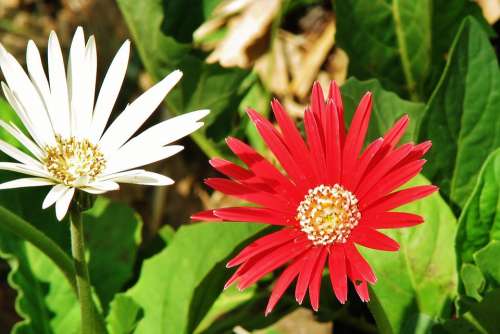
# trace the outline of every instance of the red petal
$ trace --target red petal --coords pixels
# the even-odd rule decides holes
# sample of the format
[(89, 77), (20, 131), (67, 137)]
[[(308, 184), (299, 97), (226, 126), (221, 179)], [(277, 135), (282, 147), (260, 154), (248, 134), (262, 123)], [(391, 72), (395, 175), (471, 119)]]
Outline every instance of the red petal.
[(381, 197), (387, 195), (407, 182), (417, 175), (421, 171), (424, 164), (426, 160), (418, 160), (409, 163), (397, 170), (394, 170), (386, 175), (373, 187), (371, 191), (366, 194), (365, 197), (359, 198), (359, 202), (363, 202), (363, 207), (367, 207)]
[(338, 86), (335, 81), (332, 81), (330, 85), (329, 92), (329, 96), (328, 100), (333, 99), (333, 100), (335, 104), (339, 122), (339, 135), (341, 146), (345, 145), (344, 144), (345, 138), (345, 132), (346, 134), (345, 128), (344, 111), (342, 99), (340, 90)]
[(309, 179), (313, 179), (315, 176), (312, 169), (310, 155), (306, 145), (294, 123), (282, 107), (278, 100), (274, 99), (271, 104), (275, 117), (281, 130), (285, 145), (286, 145), (297, 164), (303, 168), (304, 172)]
[(390, 228), (395, 228), (408, 227), (420, 224), (424, 221), (421, 216), (409, 213), (395, 212), (385, 212), (381, 213), (378, 213), (371, 216), (362, 216), (362, 222), (365, 226), (370, 227), (375, 229)]
[(292, 229), (283, 229), (272, 233), (258, 239), (253, 242), (247, 246), (237, 255), (227, 263), (226, 267), (228, 268), (236, 266), (242, 263), (247, 261), (251, 258), (257, 255), (276, 247), (289, 242), (301, 235), (296, 231)]
[(432, 144), (430, 141), (426, 141), (415, 146), (411, 152), (400, 162), (395, 166), (393, 168), (394, 170), (398, 169), (402, 166), (403, 166), (412, 161), (418, 160), (419, 159), (423, 157), (427, 151), (431, 148)]
[(243, 263), (233, 274), (224, 285), (224, 289), (226, 289), (233, 283), (243, 274), (251, 268), (256, 261), (256, 259), (252, 259), (247, 262)]
[(346, 256), (351, 266), (356, 268), (363, 278), (365, 280), (373, 284), (376, 283), (377, 279), (370, 266), (366, 260), (362, 256), (356, 248), (353, 243), (347, 243), (344, 248), (345, 250)]
[(319, 306), (320, 292), (322, 275), (325, 266), (325, 262), (328, 254), (327, 250), (324, 246), (320, 255), (317, 261), (313, 270), (313, 274), (309, 286), (309, 296), (311, 305), (314, 310), (318, 312)]
[(364, 210), (368, 214), (372, 212), (382, 212), (391, 210), (408, 203), (427, 196), (435, 192), (438, 188), (433, 185), (425, 185), (413, 187), (395, 192), (385, 196), (377, 201), (368, 208), (364, 208), (363, 203), (360, 204), (360, 209)]
[(210, 165), (218, 171), (223, 174), (231, 178), (238, 180), (248, 180), (254, 178), (255, 176), (253, 173), (229, 161), (223, 159), (217, 158), (209, 160)]
[(274, 308), (277, 303), (289, 286), (294, 279), (298, 274), (301, 267), (303, 263), (303, 259), (304, 258), (300, 257), (285, 269), (280, 276), (276, 282), (274, 286), (266, 308), (265, 315), (267, 316)]
[(368, 145), (368, 146), (363, 153), (360, 158), (352, 177), (345, 179), (343, 183), (347, 189), (357, 189), (359, 182), (363, 177), (371, 161), (375, 155), (379, 150), (383, 144), (383, 139), (379, 138)]
[(364, 197), (384, 175), (385, 175), (400, 161), (412, 150), (413, 146), (412, 144), (405, 144), (396, 150), (392, 152), (385, 158), (366, 174), (361, 181), (359, 185), (355, 191), (358, 198)]
[(321, 140), (319, 127), (314, 116), (310, 110), (306, 110), (304, 114), (304, 122), (307, 138), (308, 145), (310, 150), (313, 161), (313, 164), (315, 164), (318, 178), (320, 183), (326, 182), (325, 176), (326, 166), (325, 158), (322, 141)]
[(351, 236), (351, 240), (356, 243), (369, 248), (386, 251), (395, 251), (399, 250), (399, 245), (396, 241), (389, 237), (377, 231), (367, 227), (362, 227), (360, 226), (354, 230)]
[(293, 193), (294, 189), (289, 180), (274, 166), (252, 148), (238, 139), (230, 137), (226, 140), (229, 147), (249, 168), (255, 175), (265, 182), (272, 185), (272, 184), (277, 183), (280, 185), (279, 189), (281, 193)]
[(321, 247), (312, 247), (307, 253), (303, 255), (304, 261), (303, 265), (301, 268), (295, 291), (295, 295), (296, 301), (300, 304), (302, 304), (304, 298), (311, 279), (312, 274), (314, 267), (323, 248)]
[(295, 208), (291, 206), (278, 196), (253, 187), (248, 185), (244, 185), (228, 179), (220, 178), (209, 178), (204, 181), (207, 185), (214, 189), (222, 192), (228, 195), (234, 196), (260, 205), (280, 211), (293, 216), (295, 213)]
[(347, 268), (348, 275), (351, 280), (352, 281), (356, 291), (358, 294), (361, 300), (365, 302), (368, 302), (370, 298), (367, 283), (362, 277), (361, 275), (356, 268), (348, 263)]
[(311, 246), (311, 242), (307, 239), (299, 242), (288, 243), (278, 247), (265, 255), (254, 264), (252, 268), (242, 275), (239, 282), (238, 287), (241, 290), (256, 282), (265, 275), (281, 266), (307, 250)]
[(354, 170), (354, 167), (364, 142), (367, 131), (372, 109), (372, 94), (368, 92), (364, 95), (357, 108), (355, 113), (345, 140), (345, 144), (343, 152), (342, 180), (344, 180), (344, 175), (347, 175)]
[(283, 214), (267, 208), (251, 207), (233, 207), (229, 208), (223, 208), (214, 210), (214, 214), (221, 219), (226, 221), (247, 222), (264, 223), (274, 225), (288, 225), (293, 224), (296, 220), (290, 221), (289, 220), (288, 216), (284, 215)]
[(325, 119), (326, 118), (325, 144), (326, 170), (328, 181), (329, 184), (335, 184), (340, 181), (341, 173), (341, 144), (339, 134), (339, 122), (338, 117), (333, 100), (331, 100), (327, 103)]
[(347, 286), (346, 265), (346, 261), (343, 246), (331, 246), (330, 249), (329, 260), (330, 278), (333, 290), (336, 296), (340, 303), (344, 304), (347, 299)]
[(221, 219), (214, 214), (214, 210), (205, 210), (207, 211), (202, 211), (192, 215), (190, 218), (193, 220), (200, 221), (221, 221)]
[[(311, 110), (315, 117), (319, 121), (320, 125), (323, 118), (324, 118), (325, 112), (325, 100), (321, 86), (319, 82), (315, 81), (313, 84), (311, 96), (310, 106)], [(323, 133), (323, 128), (320, 129), (321, 133), (322, 135)]]
[(403, 135), (409, 123), (409, 119), (408, 115), (405, 115), (400, 118), (386, 134), (384, 137), (384, 143), (391, 149), (397, 144)]
[(285, 170), (290, 177), (301, 190), (301, 192), (310, 187), (310, 182), (302, 172), (300, 166), (298, 166), (281, 139), (276, 133), (272, 127), (272, 125), (269, 125), (260, 121), (255, 121), (255, 124), (259, 132), (266, 143)]

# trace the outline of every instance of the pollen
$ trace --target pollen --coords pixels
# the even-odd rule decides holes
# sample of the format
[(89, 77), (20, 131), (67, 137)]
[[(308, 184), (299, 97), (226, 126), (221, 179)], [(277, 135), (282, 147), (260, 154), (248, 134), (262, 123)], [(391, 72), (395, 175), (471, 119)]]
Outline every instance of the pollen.
[(104, 156), (98, 146), (85, 139), (76, 139), (75, 137), (63, 138), (56, 135), (56, 144), (53, 146), (46, 146), (45, 151), (46, 155), (43, 161), (48, 171), (54, 179), (66, 185), (75, 186), (81, 179), (92, 180), (104, 170), (106, 163)]
[(320, 185), (310, 190), (298, 206), (296, 219), (300, 224), (301, 229), (315, 245), (325, 245), (337, 243), (346, 243), (352, 231), (358, 224), (361, 218), (361, 214), (358, 208), (358, 201), (354, 194), (344, 188), (339, 183), (332, 186)]

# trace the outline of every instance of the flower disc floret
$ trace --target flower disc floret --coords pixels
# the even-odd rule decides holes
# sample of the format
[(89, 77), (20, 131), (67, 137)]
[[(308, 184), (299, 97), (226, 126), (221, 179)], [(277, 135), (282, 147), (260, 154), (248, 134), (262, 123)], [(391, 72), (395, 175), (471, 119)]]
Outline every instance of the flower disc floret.
[(87, 139), (76, 139), (75, 137), (63, 138), (60, 136), (56, 136), (56, 145), (45, 147), (46, 156), (43, 161), (49, 173), (58, 181), (67, 185), (73, 185), (73, 183), (82, 177), (86, 177), (93, 181), (104, 169), (106, 165), (106, 161), (103, 154), (100, 150), (98, 146), (92, 143)]
[(361, 218), (361, 214), (357, 206), (358, 202), (357, 198), (352, 193), (345, 189), (338, 183), (333, 186), (321, 185), (309, 190), (303, 201), (301, 201), (297, 209), (297, 219), (301, 226), (301, 230), (307, 234), (308, 239), (312, 241), (314, 245), (324, 245), (336, 243), (345, 243), (351, 233), (352, 229), (357, 226)]

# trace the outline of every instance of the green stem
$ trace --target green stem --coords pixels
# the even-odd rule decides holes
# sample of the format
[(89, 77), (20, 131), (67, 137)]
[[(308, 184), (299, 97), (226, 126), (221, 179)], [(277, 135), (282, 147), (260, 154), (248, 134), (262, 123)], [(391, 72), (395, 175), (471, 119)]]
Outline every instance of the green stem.
[(82, 219), (80, 210), (75, 208), (70, 210), (71, 232), (71, 240), (73, 257), (76, 274), (76, 278), (78, 297), (80, 303), (81, 317), (81, 334), (94, 334), (94, 323), (91, 288), (87, 264), (85, 257), (85, 247), (84, 240)]
[(32, 225), (3, 207), (0, 207), (0, 226), (7, 229), (21, 238), (31, 243), (53, 261), (56, 265), (63, 273), (73, 289), (76, 293), (75, 269), (72, 262), (68, 255), (53, 241), (39, 230)]

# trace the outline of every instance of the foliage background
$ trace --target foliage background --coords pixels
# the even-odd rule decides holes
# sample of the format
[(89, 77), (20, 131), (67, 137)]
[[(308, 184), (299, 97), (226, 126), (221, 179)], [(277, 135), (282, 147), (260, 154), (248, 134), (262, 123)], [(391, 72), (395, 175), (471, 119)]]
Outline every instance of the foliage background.
[[(22, 62), (28, 38), (44, 48), (49, 31), (55, 29), (66, 49), (76, 26), (83, 25), (87, 34), (95, 34), (98, 46), (100, 79), (122, 41), (131, 38), (134, 52), (116, 111), (170, 71), (180, 67), (185, 76), (150, 123), (192, 110), (209, 107), (212, 112), (203, 129), (181, 143), (187, 148), (178, 156), (150, 167), (177, 180), (173, 187), (161, 188), (127, 186), (99, 201), (85, 216), (91, 273), (97, 300), (106, 317), (109, 333), (376, 333), (499, 333), (500, 299), (500, 186), (500, 137), (499, 8), (498, 1), (440, 0), (323, 0), (281, 0), (231, 1), (209, 0), (1, 0), (0, 5), (0, 41)], [(425, 215), (425, 225), (390, 233), (403, 245), (399, 254), (364, 253), (380, 277), (368, 305), (359, 302), (353, 294), (345, 306), (338, 305), (325, 278), (323, 285), (320, 312), (313, 314), (308, 306), (299, 307), (288, 293), (273, 314), (265, 319), (263, 311), (271, 284), (271, 278), (244, 292), (229, 289), (221, 293), (223, 285), (230, 274), (223, 266), (228, 257), (263, 230), (259, 224), (190, 224), (189, 215), (203, 208), (228, 205), (232, 200), (206, 190), (201, 181), (214, 173), (208, 169), (207, 157), (220, 156), (231, 159), (223, 141), (229, 134), (247, 140), (271, 158), (243, 113), (248, 105), (268, 116), (270, 97), (279, 97), (299, 123), (313, 80), (325, 83), (334, 78), (341, 84), (348, 120), (365, 90), (374, 91), (374, 110), (369, 139), (381, 136), (401, 114), (409, 114), (412, 122), (405, 140), (433, 140), (425, 171), (415, 182), (439, 184), (441, 192), (405, 209)], [(77, 333), (79, 329), (78, 307), (71, 289), (55, 266), (35, 248), (2, 228), (0, 223), (0, 333)], [(40, 209), (44, 191), (22, 190), (0, 191), (0, 204), (33, 224), (69, 252), (68, 222), (56, 223), (53, 211)], [(7, 104), (0, 99), (1, 118), (18, 122)], [(2, 181), (13, 175), (1, 173)], [(234, 4), (243, 4), (233, 12)]]

